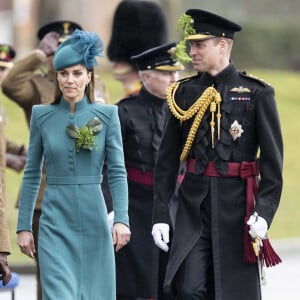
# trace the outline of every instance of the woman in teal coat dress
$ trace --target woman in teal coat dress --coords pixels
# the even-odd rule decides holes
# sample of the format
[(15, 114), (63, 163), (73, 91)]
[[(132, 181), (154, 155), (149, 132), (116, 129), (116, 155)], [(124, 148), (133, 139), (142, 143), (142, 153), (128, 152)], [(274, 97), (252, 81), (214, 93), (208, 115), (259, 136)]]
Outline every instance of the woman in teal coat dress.
[[(37, 105), (33, 107), (30, 129), (30, 138), (27, 161), (21, 190), (17, 230), (18, 236), (17, 242), (22, 252), (30, 257), (34, 256), (35, 248), (31, 231), (31, 220), (41, 176), (42, 161), (45, 160), (47, 172), (47, 185), (44, 197), (39, 232), (39, 254), (43, 300), (112, 300), (116, 299), (115, 284), (114, 245), (116, 252), (127, 244), (130, 238), (128, 214), (128, 193), (120, 126), (116, 106), (95, 102), (93, 96), (93, 87), (94, 67), (97, 63), (95, 56), (101, 56), (102, 43), (97, 34), (76, 30), (71, 37), (60, 45), (54, 56), (54, 65), (56, 72), (56, 93), (54, 103), (47, 105)], [(115, 216), (112, 232), (109, 227), (106, 208), (100, 184), (102, 180), (102, 167), (105, 158), (107, 162), (110, 186), (112, 193)]]

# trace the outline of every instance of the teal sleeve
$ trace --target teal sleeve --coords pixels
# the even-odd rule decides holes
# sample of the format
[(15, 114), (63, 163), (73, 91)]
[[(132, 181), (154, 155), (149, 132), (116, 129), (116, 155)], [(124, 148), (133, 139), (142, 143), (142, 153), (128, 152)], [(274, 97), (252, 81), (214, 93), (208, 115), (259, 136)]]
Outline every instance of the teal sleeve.
[(37, 107), (34, 106), (32, 112), (31, 120), (30, 125), (30, 135), (29, 142), (26, 165), (22, 182), (19, 204), (18, 217), (17, 232), (23, 230), (32, 231), (32, 218), (35, 204), (40, 184), (41, 178), (43, 148), (41, 130), (40, 126), (37, 119)]
[(113, 106), (113, 111), (108, 129), (106, 139), (106, 154), (108, 177), (109, 184), (112, 198), (113, 202), (114, 218), (114, 223), (123, 223), (129, 226), (128, 209), (128, 195), (127, 174), (125, 166), (124, 157), (121, 129), (117, 108), (116, 106)]

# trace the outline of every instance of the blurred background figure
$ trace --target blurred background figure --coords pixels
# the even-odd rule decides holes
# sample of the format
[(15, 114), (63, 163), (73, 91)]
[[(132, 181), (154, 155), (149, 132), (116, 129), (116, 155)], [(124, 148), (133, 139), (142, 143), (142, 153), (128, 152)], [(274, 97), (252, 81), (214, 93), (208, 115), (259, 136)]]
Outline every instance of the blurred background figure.
[(121, 83), (124, 91), (124, 97), (138, 93), (141, 87), (141, 83), (136, 66), (130, 59), (130, 57), (151, 48), (162, 44), (168, 42), (168, 35), (167, 18), (159, 4), (149, 1), (127, 0), (120, 2), (116, 9), (113, 19), (112, 32), (110, 40), (107, 49), (107, 55), (112, 64), (112, 71), (115, 79)]
[[(5, 204), (5, 183), (5, 179), (6, 157), (5, 153), (6, 151), (6, 144), (5, 133), (4, 129), (6, 120), (5, 114), (1, 100), (0, 103), (0, 279), (5, 286), (11, 278), (11, 272), (8, 265), (7, 257), (10, 253), (10, 242), (8, 228), (6, 219)], [(0, 44), (0, 83), (8, 67), (12, 66), (11, 59), (15, 56), (15, 52), (11, 46), (7, 45)]]
[[(54, 80), (55, 72), (53, 66), (53, 56), (59, 44), (68, 38), (75, 29), (82, 29), (82, 26), (72, 21), (63, 20), (47, 23), (38, 30), (37, 35), (39, 42), (38, 47), (22, 59), (16, 61), (2, 82), (2, 89), (4, 94), (22, 108), (25, 114), (26, 119), (29, 127), (30, 122), (32, 105), (46, 103), (54, 97)], [(42, 200), (46, 183), (45, 180), (46, 171), (44, 167), (42, 179), (33, 217), (33, 230), (35, 245), (39, 245), (37, 240), (39, 225), (39, 220), (41, 213), (41, 208)], [(105, 102), (108, 94), (104, 84), (99, 80), (96, 98), (100, 101)], [(38, 262), (38, 252), (35, 256), (37, 264), (37, 280), (38, 300), (41, 300), (41, 292)]]
[(11, 45), (7, 44), (0, 44), (0, 83), (1, 83), (7, 72), (13, 65), (13, 60), (16, 55), (16, 51), (15, 50)]
[[(26, 161), (26, 151), (24, 146), (13, 142), (6, 139), (6, 166), (18, 172), (22, 171), (25, 165)], [(7, 44), (0, 44), (0, 87), (3, 80), (7, 74), (9, 70), (13, 65), (13, 60), (16, 55), (16, 51), (11, 45)], [(1, 120), (5, 126), (7, 120), (5, 110), (1, 102)]]
[[(107, 49), (107, 55), (112, 64), (113, 78), (121, 83), (123, 90), (123, 97), (127, 97), (139, 93), (142, 85), (136, 64), (131, 60), (131, 56), (136, 55), (151, 48), (161, 45), (167, 42), (169, 33), (166, 16), (159, 4), (145, 0), (140, 1), (134, 0), (123, 0), (118, 5), (114, 14), (111, 37)], [(112, 209), (112, 204), (107, 178), (106, 165), (103, 169), (104, 181), (103, 179), (102, 188), (106, 196), (105, 199), (109, 213)], [(112, 215), (108, 216), (111, 220)]]

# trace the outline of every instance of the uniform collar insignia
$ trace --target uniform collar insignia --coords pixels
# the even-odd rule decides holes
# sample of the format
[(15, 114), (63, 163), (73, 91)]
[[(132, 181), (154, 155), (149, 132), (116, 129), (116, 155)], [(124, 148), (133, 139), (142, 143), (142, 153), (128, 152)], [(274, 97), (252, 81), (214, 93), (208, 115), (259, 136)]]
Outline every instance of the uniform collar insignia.
[(238, 86), (240, 87), (235, 87), (230, 90), (230, 91), (240, 93), (249, 93), (251, 92), (250, 89), (246, 88), (242, 86)]
[(241, 137), (241, 136), (244, 131), (242, 128), (242, 127), (238, 122), (236, 119), (231, 125), (231, 126), (229, 131), (234, 141), (238, 139), (237, 138)]

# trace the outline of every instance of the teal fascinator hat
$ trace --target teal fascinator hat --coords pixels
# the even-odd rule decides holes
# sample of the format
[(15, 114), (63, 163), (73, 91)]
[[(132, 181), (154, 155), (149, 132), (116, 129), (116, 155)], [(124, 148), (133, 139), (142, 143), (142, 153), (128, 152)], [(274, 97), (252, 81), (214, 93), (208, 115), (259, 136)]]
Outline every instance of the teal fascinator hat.
[(55, 70), (59, 70), (79, 64), (84, 65), (88, 69), (93, 69), (98, 63), (95, 56), (103, 57), (103, 43), (99, 36), (94, 32), (88, 32), (76, 29), (69, 38), (62, 43), (57, 49), (54, 56), (53, 61), (53, 65)]

